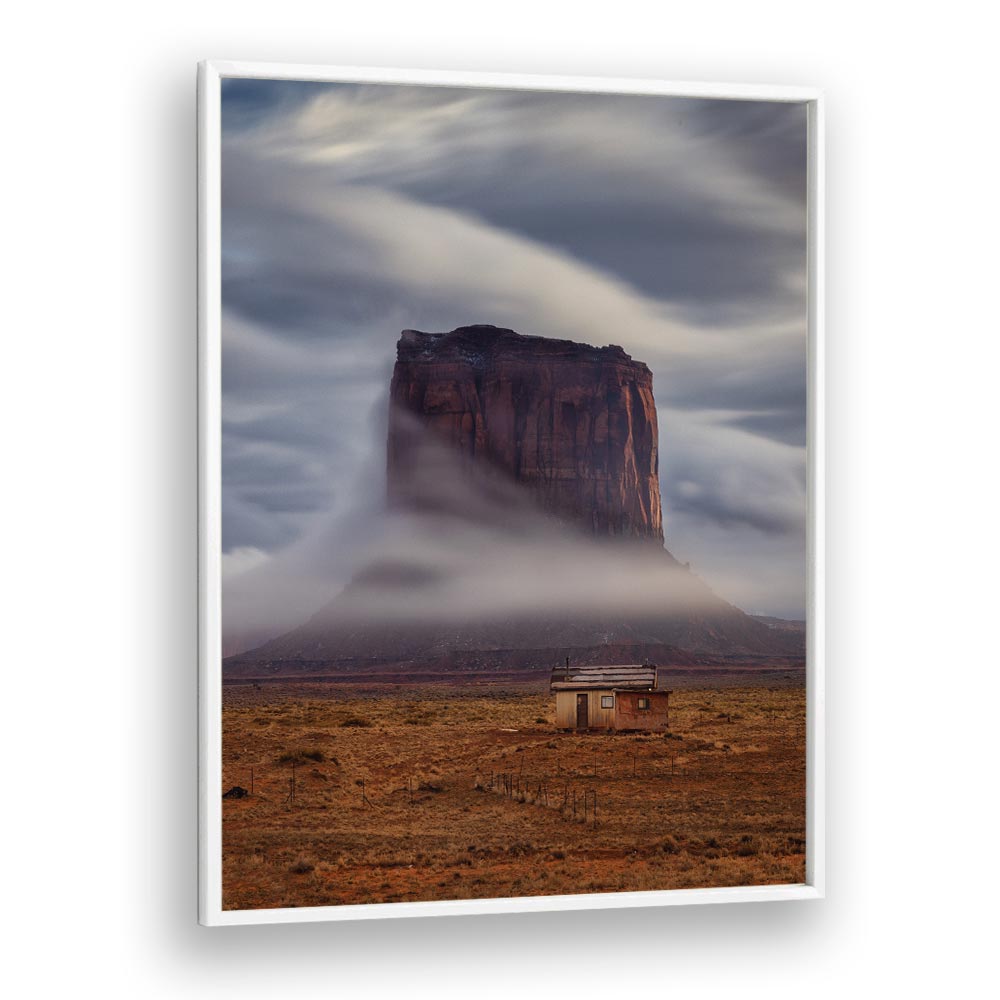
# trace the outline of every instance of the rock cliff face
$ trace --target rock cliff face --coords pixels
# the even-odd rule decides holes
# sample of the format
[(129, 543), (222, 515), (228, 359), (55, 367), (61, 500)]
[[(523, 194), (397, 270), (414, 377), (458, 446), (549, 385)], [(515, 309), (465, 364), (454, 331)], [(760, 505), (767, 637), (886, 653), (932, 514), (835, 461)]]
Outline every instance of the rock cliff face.
[(419, 436), (426, 435), (459, 456), (468, 471), (491, 468), (524, 488), (544, 511), (571, 522), (594, 536), (664, 541), (658, 472), (658, 435), (650, 369), (615, 346), (597, 348), (572, 342), (523, 336), (494, 326), (469, 326), (445, 334), (404, 330), (397, 345), (397, 359), (392, 380), (388, 448), (388, 488), (390, 504), (405, 505), (418, 502)]
[[(722, 669), (738, 663), (786, 667), (801, 663), (805, 635), (769, 627), (722, 600), (664, 549), (659, 485), (657, 421), (649, 369), (616, 346), (602, 348), (526, 336), (491, 326), (471, 326), (444, 333), (402, 332), (392, 382), (387, 454), (388, 502), (419, 527), (418, 544), (398, 546), (398, 538), (356, 571), (352, 581), (324, 608), (297, 629), (226, 661), (227, 677), (387, 672), (412, 680), (460, 672), (547, 669), (571, 655), (575, 662), (634, 663), (649, 658), (663, 666)], [(558, 570), (539, 585), (540, 567), (524, 557), (539, 553)], [(566, 544), (587, 556), (566, 571)], [(457, 610), (465, 597), (472, 597), (473, 614)]]

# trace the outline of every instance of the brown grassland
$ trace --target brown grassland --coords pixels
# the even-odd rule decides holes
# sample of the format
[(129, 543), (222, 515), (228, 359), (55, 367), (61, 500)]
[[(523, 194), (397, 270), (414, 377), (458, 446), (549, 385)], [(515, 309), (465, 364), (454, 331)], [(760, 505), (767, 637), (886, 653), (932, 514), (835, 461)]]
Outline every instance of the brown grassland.
[(224, 688), (223, 789), (253, 786), (253, 795), (223, 801), (223, 904), (226, 910), (793, 883), (805, 879), (805, 690), (801, 685), (683, 689), (671, 695), (671, 734), (575, 734), (555, 730), (553, 698), (537, 688), (396, 687), (290, 684), (228, 685)]

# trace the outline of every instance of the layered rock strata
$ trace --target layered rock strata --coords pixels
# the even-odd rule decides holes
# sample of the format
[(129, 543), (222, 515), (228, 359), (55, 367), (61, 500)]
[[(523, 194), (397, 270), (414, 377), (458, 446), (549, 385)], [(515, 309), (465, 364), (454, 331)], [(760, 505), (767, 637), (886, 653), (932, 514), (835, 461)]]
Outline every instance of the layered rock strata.
[(649, 540), (663, 545), (663, 529), (658, 470), (658, 427), (650, 369), (617, 346), (597, 348), (568, 341), (524, 336), (503, 328), (470, 325), (443, 334), (404, 330), (397, 345), (397, 358), (391, 384), (388, 447), (388, 489), (390, 504), (420, 506), (419, 439), (423, 434), (450, 450), (469, 472), (488, 468), (521, 486), (545, 512), (573, 523), (592, 536)]

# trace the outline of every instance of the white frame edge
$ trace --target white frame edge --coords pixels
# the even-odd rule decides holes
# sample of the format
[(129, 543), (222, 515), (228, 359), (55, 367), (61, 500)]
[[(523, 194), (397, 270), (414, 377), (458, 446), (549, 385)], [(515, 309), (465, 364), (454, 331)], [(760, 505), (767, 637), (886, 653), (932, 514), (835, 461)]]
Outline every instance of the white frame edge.
[[(407, 917), (816, 899), (825, 897), (825, 639), (824, 264), (824, 130), (822, 93), (813, 88), (628, 79), (278, 64), (210, 60), (198, 65), (198, 458), (199, 550), (198, 563), (199, 739), (199, 923), (208, 926), (328, 921)], [(288, 909), (222, 910), (221, 866), (221, 267), (221, 82), (223, 77), (638, 94), (741, 100), (801, 102), (809, 105), (808, 146), (808, 268), (809, 290), (808, 387), (809, 575), (807, 655), (807, 813), (806, 880), (805, 884), (419, 902), (384, 903)]]
[(198, 476), (199, 532), (198, 546), (199, 754), (199, 920), (205, 924), (222, 923), (221, 892), (221, 506), (221, 151), (221, 77), (210, 64), (201, 64), (198, 77)]

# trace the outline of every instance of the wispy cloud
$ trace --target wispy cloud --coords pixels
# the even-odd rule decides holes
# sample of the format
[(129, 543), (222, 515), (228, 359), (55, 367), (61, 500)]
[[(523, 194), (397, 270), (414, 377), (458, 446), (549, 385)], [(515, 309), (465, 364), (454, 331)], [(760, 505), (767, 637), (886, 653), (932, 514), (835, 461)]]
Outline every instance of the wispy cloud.
[[(228, 84), (223, 155), (224, 405), (224, 525), (227, 549), (257, 548), (275, 557), (347, 511), (354, 483), (382, 461), (385, 391), (400, 328), (445, 329), (478, 321), (508, 326), (524, 333), (619, 345), (651, 366), (660, 410), (661, 457), (668, 545), (692, 557), (709, 580), (724, 580), (742, 594), (759, 580), (755, 603), (761, 609), (800, 614), (804, 593), (805, 450), (804, 115), (794, 108), (709, 102), (411, 88), (269, 84), (247, 93)], [(781, 579), (766, 582), (768, 560), (781, 565)], [(320, 577), (339, 579), (332, 556)], [(267, 565), (244, 575), (264, 580)]]

